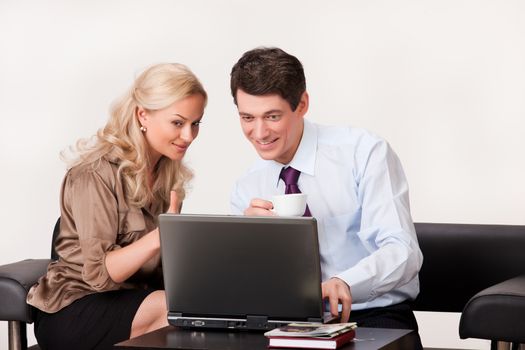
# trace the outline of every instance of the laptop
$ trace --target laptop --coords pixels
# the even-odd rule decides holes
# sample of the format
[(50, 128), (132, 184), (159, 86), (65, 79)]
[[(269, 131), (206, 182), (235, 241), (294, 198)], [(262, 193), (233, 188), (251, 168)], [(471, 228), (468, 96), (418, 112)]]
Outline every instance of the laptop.
[(162, 259), (169, 324), (181, 327), (246, 329), (267, 330), (293, 322), (321, 322), (325, 321), (321, 290), (321, 275), (316, 218), (290, 217), (258, 217), (211, 215), (160, 214), (159, 221)]

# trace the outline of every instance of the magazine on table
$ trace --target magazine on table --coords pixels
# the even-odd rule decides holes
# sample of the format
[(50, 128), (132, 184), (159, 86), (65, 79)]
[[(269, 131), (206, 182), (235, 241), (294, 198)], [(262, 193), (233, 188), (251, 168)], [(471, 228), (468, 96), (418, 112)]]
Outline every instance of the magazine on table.
[(342, 333), (352, 330), (357, 327), (355, 321), (350, 323), (338, 323), (330, 324), (308, 323), (292, 323), (282, 327), (274, 329), (265, 333), (265, 336), (270, 337), (276, 336), (287, 337), (309, 337), (332, 338)]
[(306, 323), (293, 323), (286, 326), (274, 329), (265, 333), (265, 335), (269, 340), (269, 347), (300, 348), (323, 349), (336, 349), (354, 340), (356, 324), (352, 323), (328, 324)]

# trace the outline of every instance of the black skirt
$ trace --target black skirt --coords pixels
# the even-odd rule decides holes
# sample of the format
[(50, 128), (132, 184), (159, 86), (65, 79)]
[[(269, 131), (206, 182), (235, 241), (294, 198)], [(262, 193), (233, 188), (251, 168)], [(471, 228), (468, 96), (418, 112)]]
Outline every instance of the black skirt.
[(95, 349), (100, 350), (111, 349), (114, 344), (129, 338), (134, 317), (143, 300), (154, 290), (131, 289), (133, 290), (121, 290), (98, 293), (85, 296), (55, 313), (46, 313), (40, 310), (36, 310), (35, 323), (34, 329), (36, 338), (41, 349), (59, 350), (66, 349), (90, 350)]

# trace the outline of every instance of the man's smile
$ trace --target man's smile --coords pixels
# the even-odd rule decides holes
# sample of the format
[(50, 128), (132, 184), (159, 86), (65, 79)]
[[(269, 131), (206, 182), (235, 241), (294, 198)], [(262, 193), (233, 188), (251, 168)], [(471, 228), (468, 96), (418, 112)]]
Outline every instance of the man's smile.
[(278, 140), (278, 138), (271, 140), (253, 140), (257, 143), (264, 146), (271, 144)]

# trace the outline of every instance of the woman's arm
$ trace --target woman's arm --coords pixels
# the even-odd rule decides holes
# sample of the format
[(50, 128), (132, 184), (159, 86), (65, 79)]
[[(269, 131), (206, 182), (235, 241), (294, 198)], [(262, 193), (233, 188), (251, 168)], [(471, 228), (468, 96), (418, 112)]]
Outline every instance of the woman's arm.
[[(136, 241), (122, 248), (108, 252), (105, 259), (105, 265), (111, 279), (117, 283), (121, 283), (125, 281), (135, 273), (149, 260), (158, 254), (160, 250), (160, 241), (159, 230), (157, 228)], [(175, 191), (171, 191), (170, 206), (167, 213), (179, 213), (180, 204), (177, 195)]]

